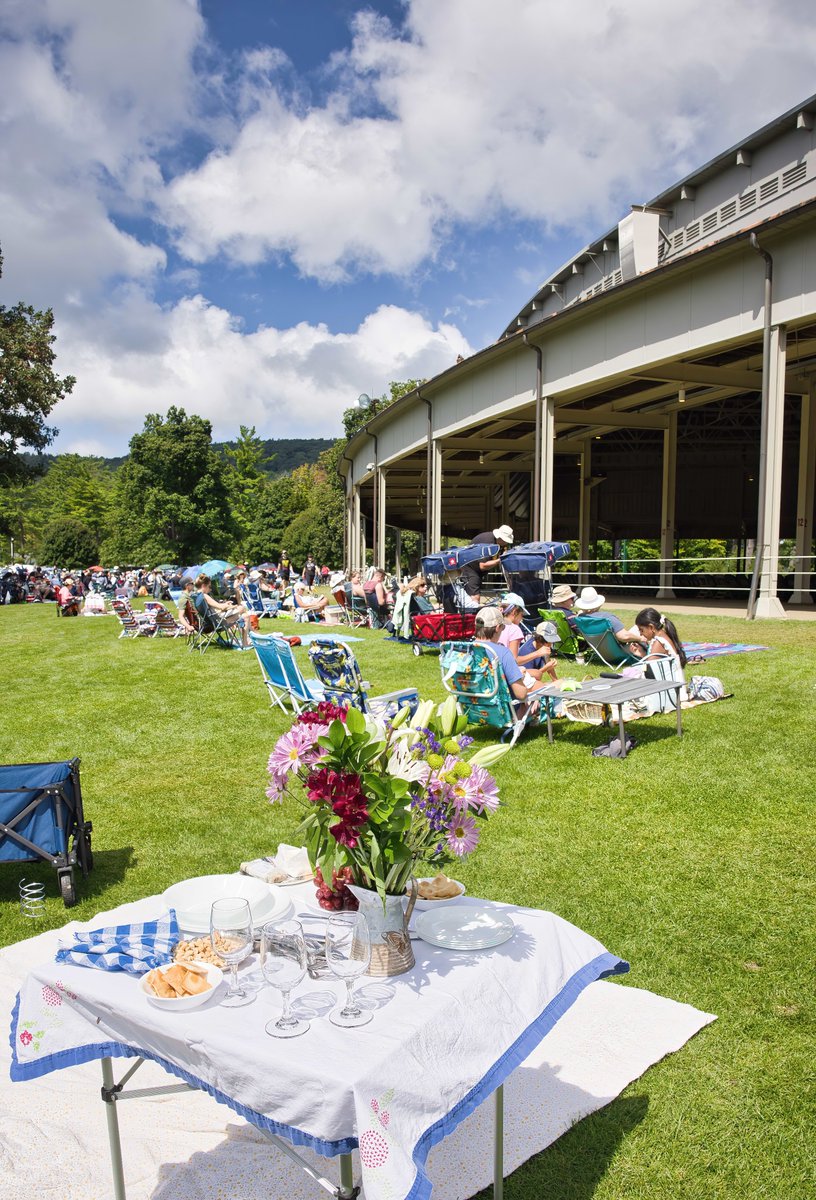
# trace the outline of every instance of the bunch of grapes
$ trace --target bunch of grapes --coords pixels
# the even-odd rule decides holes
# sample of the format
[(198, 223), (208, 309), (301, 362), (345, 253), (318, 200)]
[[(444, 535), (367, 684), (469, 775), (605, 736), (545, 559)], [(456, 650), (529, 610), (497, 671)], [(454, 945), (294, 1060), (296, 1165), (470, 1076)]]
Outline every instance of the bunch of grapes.
[(316, 896), (320, 907), (330, 911), (357, 910), (358, 902), (349, 890), (346, 885), (353, 881), (353, 873), (351, 867), (345, 867), (332, 872), (332, 882), (330, 887), (325, 881), (320, 868), (315, 868)]

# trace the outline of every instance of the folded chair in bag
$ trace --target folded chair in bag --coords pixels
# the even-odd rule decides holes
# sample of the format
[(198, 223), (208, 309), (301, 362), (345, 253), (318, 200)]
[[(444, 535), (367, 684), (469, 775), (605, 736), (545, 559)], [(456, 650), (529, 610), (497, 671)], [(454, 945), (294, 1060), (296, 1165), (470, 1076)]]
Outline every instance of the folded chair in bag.
[(67, 761), (51, 763), (34, 763), (0, 766), (0, 862), (49, 862), (57, 871), (60, 890), (65, 906), (75, 905), (74, 867), (78, 865), (86, 878), (92, 868), (91, 823), (84, 820), (79, 774), (79, 758)]
[(581, 635), (587, 643), (594, 657), (610, 669), (638, 664), (642, 661), (640, 657), (632, 654), (617, 640), (608, 617), (599, 615), (576, 615), (576, 623)]
[(419, 703), (417, 690), (412, 688), (403, 689), (374, 697), (368, 697), (369, 683), (363, 680), (356, 658), (346, 643), (327, 638), (316, 637), (309, 647), (309, 653), (316, 676), (323, 686), (325, 699), (339, 706), (357, 708), (365, 714), (381, 719), (395, 716), (400, 708), (407, 705), (413, 715)]
[(193, 593), (192, 602), (198, 618), (198, 628), (192, 642), (191, 649), (196, 649), (203, 654), (212, 643), (231, 649), (240, 644), (238, 626), (228, 624), (223, 613), (207, 604), (204, 592)]
[(250, 640), (258, 659), (264, 684), (268, 690), (271, 704), (280, 706), (283, 712), (288, 712), (286, 705), (287, 700), (296, 714), (324, 698), (323, 686), (315, 680), (303, 678), (289, 642), (279, 634), (262, 634), (250, 633)]
[(122, 627), (119, 638), (132, 638), (142, 636), (153, 636), (156, 631), (156, 626), (149, 613), (138, 613), (133, 610), (127, 600), (115, 598), (110, 603)]
[(528, 700), (518, 701), (513, 698), (498, 658), (493, 656), (485, 644), (461, 641), (443, 642), (440, 657), (443, 685), (457, 700), (471, 724), (493, 727), (502, 730), (501, 740), (514, 745), (527, 723), (537, 716), (537, 705)]

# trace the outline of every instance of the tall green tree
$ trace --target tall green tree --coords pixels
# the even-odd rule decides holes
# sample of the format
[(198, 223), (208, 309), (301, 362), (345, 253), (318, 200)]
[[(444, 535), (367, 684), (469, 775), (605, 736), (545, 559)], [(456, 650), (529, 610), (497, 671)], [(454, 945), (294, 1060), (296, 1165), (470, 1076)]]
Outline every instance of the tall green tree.
[(73, 517), (65, 517), (54, 520), (45, 530), (41, 544), (41, 561), (46, 564), (74, 568), (84, 568), (95, 565), (98, 560), (98, 539), (94, 532)]
[[(39, 311), (28, 305), (18, 303), (10, 307), (0, 306), (0, 486), (31, 475), (33, 467), (20, 455), (24, 449), (41, 451), (52, 441), (57, 431), (45, 423), (55, 404), (73, 389), (76, 380), (71, 376), (60, 377), (52, 370), (55, 360), (52, 310)], [(2, 258), (0, 254), (0, 276), (2, 276)]]
[(186, 564), (229, 553), (236, 536), (230, 507), (224, 460), (212, 449), (211, 422), (172, 406), (165, 417), (157, 414), (147, 415), (143, 431), (130, 440), (130, 455), (118, 474), (114, 491), (112, 531), (103, 548), (103, 557), (133, 563), (141, 562), (151, 564), (167, 560)]
[(228, 464), (226, 480), (233, 516), (237, 530), (237, 541), (235, 552), (238, 558), (253, 557), (254, 542), (253, 531), (258, 520), (263, 495), (269, 484), (268, 466), (275, 456), (266, 456), (264, 440), (256, 436), (256, 428), (241, 425), (239, 438), (235, 444), (225, 447), (225, 455)]
[(104, 468), (101, 460), (74, 454), (64, 454), (56, 457), (49, 465), (44, 476), (32, 485), (29, 521), (36, 528), (44, 528), (60, 517), (67, 516), (77, 520), (101, 539), (107, 533), (114, 476), (112, 472)]

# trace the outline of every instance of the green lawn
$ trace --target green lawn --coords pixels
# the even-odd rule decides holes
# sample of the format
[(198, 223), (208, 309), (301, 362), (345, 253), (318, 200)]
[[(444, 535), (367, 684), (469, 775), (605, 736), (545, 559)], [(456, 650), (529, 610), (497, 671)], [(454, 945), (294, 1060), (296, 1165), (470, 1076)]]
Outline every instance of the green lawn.
[[(584, 928), (633, 965), (628, 982), (718, 1014), (717, 1022), (509, 1179), (507, 1200), (616, 1200), (623, 1197), (800, 1200), (816, 1189), (814, 1031), (814, 703), (816, 699), (816, 625), (677, 616), (680, 634), (688, 639), (766, 642), (770, 651), (715, 659), (688, 672), (717, 674), (735, 698), (684, 713), (684, 739), (677, 740), (670, 715), (631, 725), (639, 744), (627, 761), (593, 759), (589, 751), (603, 736), (599, 729), (559, 721), (553, 747), (542, 730), (530, 732), (496, 769), (506, 807), (487, 825), (479, 851), (457, 871), (473, 894), (554, 910)], [(3, 944), (148, 894), (190, 875), (233, 870), (240, 860), (268, 852), (292, 834), (296, 814), (264, 800), (265, 764), (274, 739), (289, 724), (268, 703), (254, 655), (211, 650), (204, 656), (188, 654), (183, 643), (119, 640), (114, 618), (56, 620), (53, 605), (0, 608), (0, 677), (4, 682), (0, 763), (80, 757), (86, 817), (94, 823), (95, 868), (88, 881), (79, 881), (80, 903), (67, 915), (51, 868), (0, 863), (0, 940)], [(414, 656), (377, 633), (363, 631), (356, 651), (376, 692), (415, 683), (423, 696), (442, 697), (437, 655)], [(47, 880), (47, 916), (37, 925), (18, 914), (16, 889), (22, 875)]]

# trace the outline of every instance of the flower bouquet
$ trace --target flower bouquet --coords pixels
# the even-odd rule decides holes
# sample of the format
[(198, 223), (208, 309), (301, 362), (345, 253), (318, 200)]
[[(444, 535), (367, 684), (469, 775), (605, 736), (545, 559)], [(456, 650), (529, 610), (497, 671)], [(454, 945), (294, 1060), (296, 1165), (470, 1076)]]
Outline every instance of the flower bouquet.
[(488, 770), (507, 751), (507, 746), (489, 746), (465, 757), (472, 740), (463, 733), (468, 723), (451, 696), (440, 706), (425, 700), (410, 720), (407, 707), (391, 720), (380, 723), (352, 708), (339, 708), (325, 701), (298, 716), (290, 730), (279, 739), (269, 759), (270, 784), (266, 794), (273, 803), (290, 794), (302, 804), (303, 816), (298, 829), (318, 881), (320, 903), (325, 907), (342, 907), (347, 898), (346, 883), (375, 891), (385, 907), (386, 897), (403, 896), (420, 862), (433, 866), (450, 855), (461, 857), (472, 851), (479, 842), (479, 822), (495, 811), (499, 804), (498, 785)]

